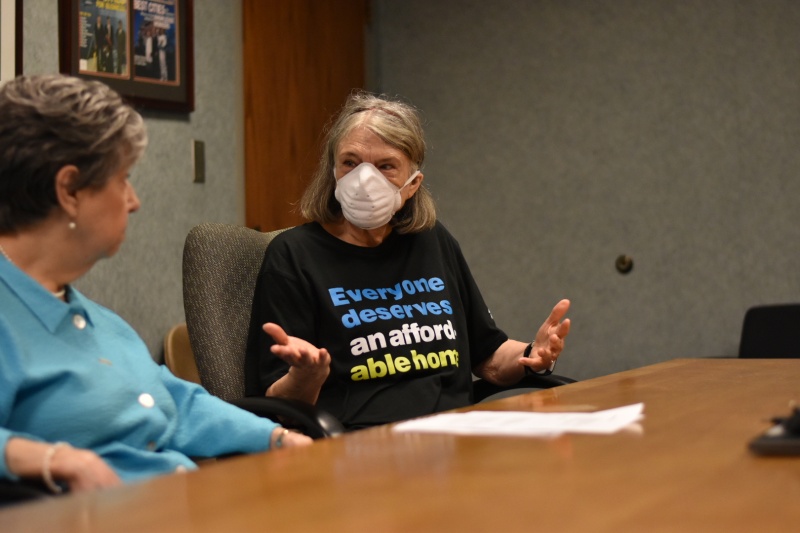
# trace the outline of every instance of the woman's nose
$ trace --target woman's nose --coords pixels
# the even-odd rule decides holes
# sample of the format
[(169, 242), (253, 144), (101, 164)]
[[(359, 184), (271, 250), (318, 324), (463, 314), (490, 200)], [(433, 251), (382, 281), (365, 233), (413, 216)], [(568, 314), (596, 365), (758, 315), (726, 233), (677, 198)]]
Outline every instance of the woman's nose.
[(133, 213), (139, 210), (141, 203), (137, 195), (133, 186), (129, 184), (129, 193), (128, 202), (129, 212)]

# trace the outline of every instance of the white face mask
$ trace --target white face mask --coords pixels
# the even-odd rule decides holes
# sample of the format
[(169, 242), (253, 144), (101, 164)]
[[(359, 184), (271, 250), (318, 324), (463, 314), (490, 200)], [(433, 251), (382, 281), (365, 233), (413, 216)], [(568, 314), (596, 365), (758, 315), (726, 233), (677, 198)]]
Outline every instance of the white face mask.
[(335, 197), (341, 205), (344, 218), (357, 227), (368, 230), (378, 228), (388, 223), (393, 215), (400, 209), (402, 202), (400, 191), (418, 175), (419, 171), (414, 172), (400, 189), (393, 184), (372, 164), (364, 162), (360, 164), (336, 182)]

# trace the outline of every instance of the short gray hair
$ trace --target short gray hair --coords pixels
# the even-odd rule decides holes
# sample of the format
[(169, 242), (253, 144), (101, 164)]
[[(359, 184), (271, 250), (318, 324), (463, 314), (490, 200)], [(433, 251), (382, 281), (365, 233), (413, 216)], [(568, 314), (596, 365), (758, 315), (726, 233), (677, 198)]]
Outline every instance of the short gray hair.
[(19, 76), (0, 87), (0, 234), (11, 233), (46, 218), (58, 203), (55, 190), (55, 175), (65, 165), (74, 165), (80, 170), (73, 190), (102, 187), (115, 172), (138, 161), (147, 146), (147, 136), (142, 116), (123, 101), (119, 94), (103, 83), (61, 75)]
[[(385, 142), (400, 151), (409, 158), (415, 171), (421, 169), (424, 161), (426, 148), (421, 120), (418, 111), (410, 104), (382, 95), (377, 95), (364, 91), (356, 91), (350, 95), (347, 101), (326, 132), (319, 164), (300, 201), (300, 212), (307, 219), (322, 223), (341, 221), (342, 214), (341, 207), (335, 196), (336, 180), (333, 173), (336, 151), (343, 138), (358, 126), (365, 126)], [(416, 233), (432, 228), (436, 221), (436, 212), (433, 197), (423, 183), (412, 198), (395, 214), (390, 223), (398, 233)]]

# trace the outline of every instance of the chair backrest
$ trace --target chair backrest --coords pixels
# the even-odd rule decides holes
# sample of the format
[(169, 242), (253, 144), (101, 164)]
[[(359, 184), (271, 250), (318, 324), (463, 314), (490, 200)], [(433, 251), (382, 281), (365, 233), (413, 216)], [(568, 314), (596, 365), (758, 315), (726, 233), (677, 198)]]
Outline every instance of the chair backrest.
[(265, 233), (237, 225), (217, 223), (204, 223), (193, 228), (187, 235), (183, 255), (183, 298), (188, 331), (202, 385), (211, 393), (227, 401), (237, 400), (245, 396), (244, 363), (254, 290), (264, 253), (270, 241), (283, 230)]
[(758, 306), (748, 309), (745, 315), (743, 323), (739, 351), (739, 358), (800, 358), (800, 304), (776, 304)]
[(164, 360), (165, 364), (174, 375), (182, 379), (196, 383), (201, 383), (196, 363), (189, 339), (187, 325), (183, 322), (172, 327), (168, 332), (164, 340)]

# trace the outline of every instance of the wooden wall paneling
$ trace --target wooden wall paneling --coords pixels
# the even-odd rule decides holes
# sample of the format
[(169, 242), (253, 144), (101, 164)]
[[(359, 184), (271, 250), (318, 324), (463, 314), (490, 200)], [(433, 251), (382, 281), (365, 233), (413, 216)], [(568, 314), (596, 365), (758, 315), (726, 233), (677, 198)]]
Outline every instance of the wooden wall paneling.
[(294, 205), (299, 199), (318, 159), (321, 134), (331, 115), (337, 111), (352, 90), (363, 87), (365, 76), (365, 28), (368, 21), (368, 0), (243, 0), (243, 43), (244, 65), (246, 220), (247, 226), (267, 231), (303, 223)]

